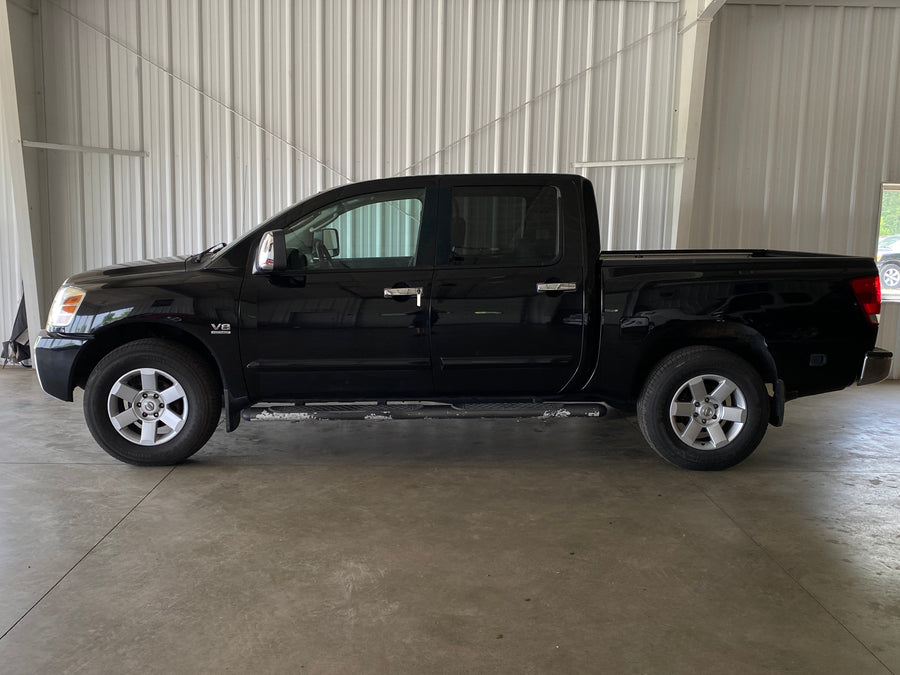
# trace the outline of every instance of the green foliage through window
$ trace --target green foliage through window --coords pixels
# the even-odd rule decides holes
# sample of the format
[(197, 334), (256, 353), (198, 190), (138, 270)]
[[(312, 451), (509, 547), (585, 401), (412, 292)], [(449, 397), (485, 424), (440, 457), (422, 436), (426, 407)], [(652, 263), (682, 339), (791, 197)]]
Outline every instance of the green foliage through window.
[(882, 198), (880, 224), (879, 236), (900, 235), (900, 186), (897, 187), (885, 185), (882, 194)]

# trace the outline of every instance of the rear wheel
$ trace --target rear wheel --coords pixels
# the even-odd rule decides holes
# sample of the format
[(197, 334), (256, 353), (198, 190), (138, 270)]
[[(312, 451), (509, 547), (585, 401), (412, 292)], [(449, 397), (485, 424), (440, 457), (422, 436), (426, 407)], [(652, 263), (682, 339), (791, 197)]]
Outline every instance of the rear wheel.
[(721, 470), (739, 463), (751, 454), (762, 440), (768, 424), (769, 399), (760, 375), (747, 362), (730, 352), (715, 347), (691, 347), (676, 351), (661, 361), (652, 371), (638, 401), (638, 422), (644, 437), (659, 455), (676, 466), (697, 470)]
[(85, 387), (84, 408), (87, 425), (94, 438), (110, 455), (124, 462), (139, 465), (170, 465), (182, 461), (195, 453), (206, 443), (218, 423), (221, 407), (218, 384), (211, 370), (195, 353), (179, 344), (159, 339), (145, 339), (126, 344), (113, 351), (101, 360), (91, 374)]

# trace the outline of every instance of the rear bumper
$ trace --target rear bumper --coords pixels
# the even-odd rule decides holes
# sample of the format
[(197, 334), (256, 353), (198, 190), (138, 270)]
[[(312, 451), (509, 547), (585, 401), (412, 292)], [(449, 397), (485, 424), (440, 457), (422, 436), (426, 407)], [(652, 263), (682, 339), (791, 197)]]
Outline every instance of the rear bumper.
[(73, 377), (75, 362), (83, 346), (88, 342), (88, 338), (78, 338), (62, 337), (41, 331), (33, 350), (33, 358), (41, 388), (48, 394), (64, 401), (73, 401)]
[(874, 351), (867, 352), (860, 375), (858, 379), (858, 385), (874, 384), (887, 378), (890, 373), (892, 365), (892, 352), (877, 347)]

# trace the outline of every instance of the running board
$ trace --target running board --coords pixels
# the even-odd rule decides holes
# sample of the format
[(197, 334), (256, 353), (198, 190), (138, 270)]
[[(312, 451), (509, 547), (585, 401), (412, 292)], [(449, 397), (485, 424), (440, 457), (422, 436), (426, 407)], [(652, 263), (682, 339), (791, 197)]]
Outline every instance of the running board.
[(565, 403), (481, 403), (463, 404), (423, 403), (349, 404), (312, 404), (260, 406), (248, 408), (242, 411), (242, 419), (249, 421), (368, 420), (401, 419), (478, 418), (534, 418), (601, 417), (606, 415), (608, 407), (603, 404)]

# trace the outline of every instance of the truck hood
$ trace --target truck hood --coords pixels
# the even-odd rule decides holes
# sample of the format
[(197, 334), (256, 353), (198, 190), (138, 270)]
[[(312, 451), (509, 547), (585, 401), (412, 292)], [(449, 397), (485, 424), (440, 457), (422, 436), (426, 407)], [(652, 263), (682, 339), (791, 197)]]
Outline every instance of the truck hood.
[(188, 256), (172, 256), (117, 264), (73, 275), (68, 279), (68, 283), (74, 285), (94, 283), (101, 283), (112, 278), (118, 278), (151, 274), (163, 274), (169, 272), (182, 272), (186, 270)]

